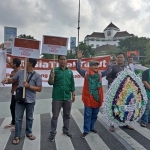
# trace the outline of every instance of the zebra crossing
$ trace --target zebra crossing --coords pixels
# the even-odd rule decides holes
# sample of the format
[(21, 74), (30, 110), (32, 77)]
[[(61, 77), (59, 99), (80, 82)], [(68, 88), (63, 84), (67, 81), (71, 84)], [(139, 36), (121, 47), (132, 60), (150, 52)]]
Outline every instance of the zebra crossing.
[(134, 123), (133, 126), (135, 130), (128, 130), (124, 128), (120, 127), (116, 128), (116, 132), (112, 133), (108, 131), (109, 126), (106, 122), (101, 113), (98, 114), (98, 119), (95, 125), (95, 128), (98, 132), (98, 134), (93, 133), (89, 133), (85, 138), (85, 139), (80, 138), (81, 133), (82, 135), (83, 129), (83, 109), (79, 110), (80, 109), (75, 109), (71, 111), (70, 127), (70, 131), (74, 137), (71, 139), (66, 136), (62, 134), (62, 128), (63, 124), (62, 113), (60, 115), (58, 121), (57, 134), (54, 142), (49, 142), (48, 138), (50, 130), (50, 122), (52, 114), (51, 113), (34, 115), (33, 132), (33, 133), (36, 137), (36, 139), (32, 141), (25, 137), (25, 118), (24, 118), (21, 138), (19, 144), (17, 145), (12, 145), (12, 142), (14, 134), (13, 132), (10, 132), (10, 129), (4, 129), (5, 125), (10, 123), (11, 119), (10, 117), (4, 118), (5, 119), (0, 119), (0, 150), (150, 150), (150, 125), (148, 124), (146, 128), (142, 128), (139, 124), (140, 123)]

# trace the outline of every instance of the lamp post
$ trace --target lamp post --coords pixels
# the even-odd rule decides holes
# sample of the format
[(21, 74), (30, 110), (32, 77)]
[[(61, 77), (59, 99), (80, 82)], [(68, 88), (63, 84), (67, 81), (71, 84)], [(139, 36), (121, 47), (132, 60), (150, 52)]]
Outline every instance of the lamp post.
[(79, 49), (79, 36), (80, 24), (80, 0), (79, 0), (79, 4), (78, 17), (78, 29), (77, 27), (78, 31), (78, 51)]

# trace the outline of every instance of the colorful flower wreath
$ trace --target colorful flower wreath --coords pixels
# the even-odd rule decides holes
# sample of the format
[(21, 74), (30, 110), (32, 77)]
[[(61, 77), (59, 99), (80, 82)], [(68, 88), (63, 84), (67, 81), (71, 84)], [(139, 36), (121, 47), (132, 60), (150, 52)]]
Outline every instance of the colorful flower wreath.
[(126, 68), (118, 74), (117, 78), (115, 79), (106, 93), (103, 105), (103, 112), (106, 119), (110, 124), (114, 124), (116, 126), (121, 126), (129, 124), (132, 122), (136, 121), (141, 117), (145, 110), (148, 98), (147, 97), (145, 89), (143, 84), (139, 76), (138, 76), (130, 70)]

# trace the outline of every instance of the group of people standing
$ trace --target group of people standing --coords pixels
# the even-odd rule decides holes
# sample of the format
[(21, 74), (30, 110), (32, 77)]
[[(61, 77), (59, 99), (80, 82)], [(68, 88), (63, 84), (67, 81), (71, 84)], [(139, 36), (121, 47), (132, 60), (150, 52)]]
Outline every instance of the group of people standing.
[[(89, 62), (89, 69), (84, 71), (81, 67), (81, 63), (83, 55), (82, 56), (82, 51), (77, 51), (77, 57), (78, 59), (76, 63), (76, 69), (83, 78), (84, 76), (84, 82), (82, 94), (82, 100), (84, 104), (84, 117), (83, 132), (80, 138), (85, 138), (90, 132), (97, 133), (96, 129), (94, 127), (95, 123), (97, 120), (97, 116), (99, 112), (99, 109), (102, 105), (104, 98), (102, 83), (102, 77), (106, 76), (109, 86), (117, 76), (118, 73), (128, 66), (125, 63), (125, 53), (118, 53), (116, 57), (112, 59), (107, 69), (103, 72), (99, 72), (98, 68), (99, 62), (93, 60), (93, 61)], [(24, 82), (24, 70), (20, 69), (21, 60), (19, 58), (15, 58), (9, 62), (8, 58), (7, 61), (13, 69), (10, 78), (4, 78), (1, 84), (12, 84), (12, 92), (11, 90), (12, 96), (11, 105), (12, 123), (8, 126), (15, 126), (14, 131), (15, 131), (15, 135), (12, 143), (16, 145), (20, 142), (21, 131), (22, 127), (22, 123), (24, 111), (26, 110), (26, 135), (30, 140), (34, 140), (36, 137), (32, 132), (33, 116), (34, 108), (36, 97), (36, 92), (41, 92), (42, 88), (42, 79), (40, 75), (36, 71), (29, 82)], [(66, 56), (60, 55), (59, 54), (58, 59), (59, 67), (52, 69), (48, 81), (48, 85), (53, 85), (52, 98), (52, 112), (51, 127), (49, 139), (52, 143), (54, 140), (57, 133), (57, 123), (61, 108), (63, 108), (63, 125), (62, 130), (63, 134), (71, 138), (73, 138), (69, 130), (69, 124), (71, 108), (72, 104), (75, 100), (75, 85), (73, 73), (67, 66), (67, 61)], [(15, 101), (15, 91), (17, 87), (25, 87), (26, 91), (25, 98), (25, 103), (20, 103)], [(38, 60), (31, 58), (27, 58), (27, 73), (26, 75), (28, 80), (33, 72), (34, 72), (34, 68)], [(148, 68), (143, 74), (142, 79), (148, 94), (150, 90), (150, 72)], [(148, 102), (145, 113), (142, 118), (141, 123), (142, 126), (146, 126), (146, 122), (148, 122), (148, 117), (150, 113), (150, 107)], [(109, 127), (109, 131), (114, 132), (115, 130), (113, 124)], [(135, 129), (127, 124), (126, 128), (131, 130)], [(129, 68), (131, 68), (129, 64)]]

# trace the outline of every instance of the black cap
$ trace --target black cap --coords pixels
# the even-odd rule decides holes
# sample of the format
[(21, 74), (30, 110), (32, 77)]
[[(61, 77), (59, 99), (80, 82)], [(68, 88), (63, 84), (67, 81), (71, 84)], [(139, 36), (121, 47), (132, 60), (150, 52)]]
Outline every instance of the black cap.
[(97, 61), (91, 61), (89, 64), (89, 66), (92, 66), (96, 64), (99, 65), (99, 62)]

